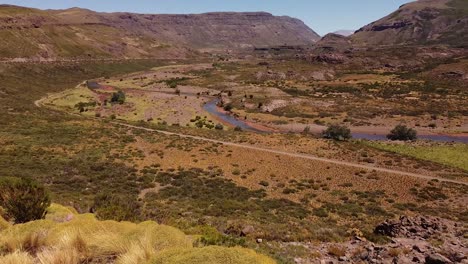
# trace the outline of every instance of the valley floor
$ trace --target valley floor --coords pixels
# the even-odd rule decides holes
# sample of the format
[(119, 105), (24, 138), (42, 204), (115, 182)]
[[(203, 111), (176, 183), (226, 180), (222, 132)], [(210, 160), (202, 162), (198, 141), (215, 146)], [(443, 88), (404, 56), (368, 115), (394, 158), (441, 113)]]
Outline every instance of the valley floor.
[[(444, 218), (465, 225), (468, 220), (466, 211), (468, 174), (462, 152), (459, 161), (453, 161), (454, 154), (450, 150), (463, 151), (465, 144), (425, 142), (410, 143), (402, 145), (364, 141), (336, 142), (298, 133), (273, 133), (267, 134), (236, 131), (226, 123), (221, 129), (213, 129), (221, 121), (205, 112), (203, 105), (220, 94), (224, 105), (232, 104), (232, 112), (242, 119), (244, 111), (236, 100), (244, 101), (247, 106), (268, 93), (282, 93), (274, 88), (260, 94), (261, 88), (234, 90), (230, 97), (228, 89), (203, 84), (212, 69), (213, 64), (198, 64), (186, 66), (143, 65), (139, 62), (133, 65), (83, 65), (70, 69), (47, 65), (33, 66), (32, 75), (24, 76), (23, 80), (43, 81), (46, 87), (35, 87), (27, 98), (19, 96), (22, 84), (18, 83), (17, 68), (5, 69), (5, 82), (19, 90), (4, 91), (9, 95), (6, 105), (7, 114), (0, 132), (0, 174), (8, 176), (19, 175), (32, 176), (47, 185), (53, 193), (54, 201), (64, 204), (71, 204), (81, 212), (88, 212), (97, 193), (113, 193), (119, 200), (132, 201), (142, 206), (137, 218), (179, 227), (188, 235), (203, 235), (210, 245), (240, 245), (268, 255), (283, 263), (293, 263), (295, 258), (309, 260), (342, 257), (340, 242), (356, 238), (386, 244), (386, 238), (373, 232), (376, 225), (387, 219), (405, 215), (427, 215)], [(112, 105), (109, 100), (119, 89), (125, 93), (125, 103)], [(268, 116), (267, 112), (249, 112), (247, 120), (257, 123), (251, 116)], [(315, 241), (328, 242), (323, 250), (311, 245)], [(424, 155), (425, 149), (440, 148), (440, 152)], [(101, 84), (97, 89), (88, 86), (95, 81)], [(432, 239), (439, 242), (445, 239), (437, 234)], [(404, 250), (390, 254), (410, 254)], [(90, 80), (71, 89), (84, 79)], [(82, 72), (71, 79), (72, 72)], [(212, 232), (219, 232), (215, 239)]]

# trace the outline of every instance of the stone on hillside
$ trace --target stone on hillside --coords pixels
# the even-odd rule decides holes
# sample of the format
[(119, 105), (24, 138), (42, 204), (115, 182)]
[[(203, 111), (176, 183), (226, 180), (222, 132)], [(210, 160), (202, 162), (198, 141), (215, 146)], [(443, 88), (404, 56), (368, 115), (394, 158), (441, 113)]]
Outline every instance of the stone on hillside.
[(445, 257), (440, 254), (430, 254), (432, 255), (427, 255), (425, 258), (425, 263), (428, 264), (447, 264), (452, 263), (449, 259)]

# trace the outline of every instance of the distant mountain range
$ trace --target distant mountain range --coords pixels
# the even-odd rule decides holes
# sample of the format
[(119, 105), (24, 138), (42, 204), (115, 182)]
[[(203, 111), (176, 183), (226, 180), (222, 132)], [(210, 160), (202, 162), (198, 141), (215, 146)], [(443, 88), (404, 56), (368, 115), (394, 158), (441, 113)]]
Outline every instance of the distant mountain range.
[[(204, 51), (277, 46), (311, 46), (320, 40), (320, 36), (298, 19), (284, 16), (274, 16), (265, 12), (243, 13), (212, 13), (188, 15), (158, 15), (123, 13), (100, 13), (85, 9), (75, 8), (64, 10), (43, 10), (7, 5), (0, 5), (0, 59), (27, 58), (49, 59), (64, 58), (143, 58), (147, 57), (170, 58), (185, 57), (195, 50)], [(468, 0), (420, 0), (402, 6), (395, 12), (358, 30), (354, 34), (349, 30), (339, 30), (318, 45), (341, 45), (368, 46), (410, 44), (416, 45), (441, 44), (466, 47), (468, 42)], [(345, 36), (346, 39), (339, 38), (338, 35)]]
[(354, 34), (355, 30), (339, 30), (332, 33), (335, 34), (348, 37), (349, 36), (353, 34)]
[(264, 12), (248, 13), (211, 13), (192, 15), (155, 15), (124, 13), (100, 13), (85, 9), (75, 8), (64, 10), (42, 10), (6, 5), (0, 5), (0, 30), (3, 39), (0, 43), (0, 57), (8, 58), (25, 57), (53, 58), (60, 57), (133, 57), (172, 56), (183, 53), (186, 48), (205, 50), (210, 49), (217, 49), (250, 48), (260, 46), (301, 45), (310, 45), (319, 40), (320, 36), (308, 27), (300, 20), (284, 16), (278, 17)]

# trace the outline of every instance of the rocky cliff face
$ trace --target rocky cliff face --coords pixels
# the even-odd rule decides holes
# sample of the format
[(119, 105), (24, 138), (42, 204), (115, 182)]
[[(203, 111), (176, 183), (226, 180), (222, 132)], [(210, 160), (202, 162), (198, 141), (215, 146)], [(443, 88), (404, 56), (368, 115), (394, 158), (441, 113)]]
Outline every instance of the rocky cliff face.
[(46, 58), (69, 57), (150, 57), (161, 54), (182, 53), (188, 49), (230, 49), (260, 47), (284, 45), (311, 45), (320, 38), (317, 34), (298, 19), (287, 17), (279, 17), (266, 13), (211, 13), (191, 15), (154, 15), (123, 13), (99, 13), (84, 9), (76, 8), (65, 10), (41, 10), (12, 6), (0, 5), (0, 32), (4, 40), (0, 45), (0, 57), (8, 58), (17, 57), (37, 57)]
[(358, 30), (355, 34), (351, 36), (354, 43), (360, 45), (383, 45), (406, 44), (448, 44), (454, 46), (462, 46), (468, 44), (468, 1), (464, 0), (420, 0), (402, 6), (395, 12)]
[(288, 17), (276, 17), (267, 13), (209, 13), (197, 15), (138, 15), (132, 14), (106, 15), (105, 20), (107, 24), (113, 25), (151, 36), (157, 39), (162, 39), (172, 43), (178, 43), (197, 48), (236, 48), (260, 46), (299, 45), (305, 45), (310, 44), (319, 39), (319, 36), (299, 20)]

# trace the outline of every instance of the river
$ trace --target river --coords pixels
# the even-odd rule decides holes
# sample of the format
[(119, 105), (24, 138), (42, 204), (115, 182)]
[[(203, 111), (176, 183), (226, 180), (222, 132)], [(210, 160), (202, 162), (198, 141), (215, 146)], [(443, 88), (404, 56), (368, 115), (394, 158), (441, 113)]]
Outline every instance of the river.
[[(222, 121), (229, 124), (234, 127), (238, 126), (247, 131), (259, 133), (270, 133), (267, 131), (261, 130), (251, 126), (244, 121), (226, 113), (218, 109), (217, 104), (219, 102), (219, 98), (218, 99), (212, 100), (204, 105), (204, 110), (215, 116)], [(435, 141), (440, 142), (455, 142), (468, 144), (468, 136), (462, 136), (440, 135), (435, 134), (431, 135), (418, 135), (418, 139)], [(357, 139), (378, 140), (382, 141), (387, 140), (386, 135), (382, 135), (369, 133), (352, 133), (353, 138)]]

